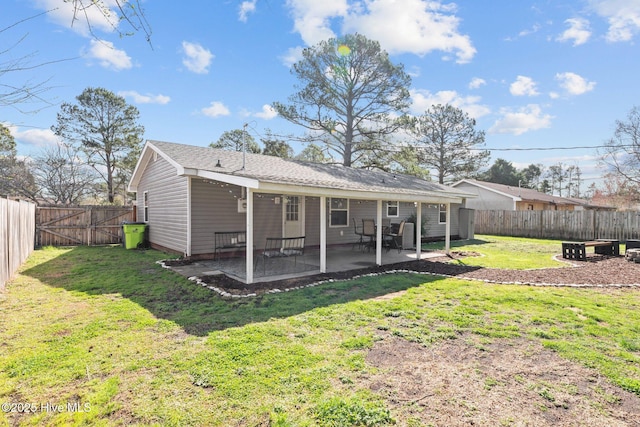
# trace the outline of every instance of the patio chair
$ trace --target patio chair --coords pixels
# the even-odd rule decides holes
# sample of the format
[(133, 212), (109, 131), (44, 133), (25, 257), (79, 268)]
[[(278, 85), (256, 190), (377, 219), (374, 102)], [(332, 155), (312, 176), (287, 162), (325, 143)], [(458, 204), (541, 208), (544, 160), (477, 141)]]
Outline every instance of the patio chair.
[(362, 250), (362, 247), (364, 243), (363, 238), (363, 232), (361, 228), (358, 228), (355, 218), (352, 218), (353, 225), (354, 229), (354, 234), (358, 237), (358, 241), (354, 242), (352, 246), (352, 250), (357, 244), (360, 250)]
[(398, 249), (399, 254), (402, 249), (402, 242), (403, 234), (405, 223), (404, 219), (399, 225), (397, 232), (390, 232), (385, 235), (385, 241), (387, 250), (394, 248)]
[(373, 219), (362, 219), (363, 225), (362, 230), (363, 236), (369, 237), (369, 241), (364, 243), (369, 251), (372, 248), (375, 242), (376, 235), (376, 231), (375, 222)]

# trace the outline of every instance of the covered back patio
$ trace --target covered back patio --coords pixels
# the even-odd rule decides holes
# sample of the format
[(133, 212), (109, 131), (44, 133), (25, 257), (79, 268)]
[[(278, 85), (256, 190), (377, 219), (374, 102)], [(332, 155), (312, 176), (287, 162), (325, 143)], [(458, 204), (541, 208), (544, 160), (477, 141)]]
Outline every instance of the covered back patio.
[[(446, 206), (446, 219), (444, 227), (445, 252), (449, 252), (451, 233), (451, 203), (462, 203), (462, 199), (449, 195), (425, 195), (420, 192), (405, 194), (397, 192), (355, 191), (333, 188), (314, 188), (266, 183), (260, 182), (256, 190), (246, 186), (246, 248), (252, 248), (256, 250), (246, 250), (244, 262), (244, 274), (238, 273), (236, 278), (249, 284), (274, 275), (266, 273), (268, 266), (279, 263), (284, 266), (301, 263), (300, 270), (290, 274), (321, 273), (349, 270), (374, 265), (380, 265), (418, 259), (422, 258), (421, 244), (416, 244), (414, 251), (391, 249), (387, 247), (388, 241), (384, 234), (383, 224), (388, 220), (382, 211), (388, 200), (413, 204), (415, 211), (415, 223), (412, 227), (416, 242), (422, 242), (422, 210), (425, 203)], [(316, 199), (317, 203), (307, 203), (307, 210), (314, 209), (318, 212), (307, 212), (307, 217), (317, 218), (317, 221), (307, 221), (300, 234), (305, 236), (307, 242), (303, 256), (277, 258), (273, 259), (265, 257), (262, 250), (262, 242), (255, 238), (257, 228), (262, 238), (261, 219), (265, 214), (256, 215), (254, 200), (262, 200), (269, 194), (279, 197), (283, 194), (283, 203), (293, 199)], [(365, 216), (376, 224), (372, 236), (364, 236), (367, 246), (365, 250), (353, 248), (354, 244), (359, 242), (359, 237), (351, 226), (353, 220), (355, 227), (364, 217), (352, 218), (349, 209), (342, 211), (335, 209), (336, 201), (348, 206), (352, 203), (364, 202), (370, 204), (372, 208)], [(281, 230), (275, 230), (274, 233), (285, 235), (287, 227), (285, 218)], [(344, 227), (335, 226), (336, 222)], [(289, 209), (285, 205), (285, 212)]]
[[(376, 254), (372, 252), (362, 251), (355, 246), (341, 245), (328, 248), (326, 258), (327, 266), (326, 273), (349, 271), (375, 266), (401, 263), (418, 259), (417, 255), (415, 250), (398, 250), (383, 251), (381, 264), (376, 264)], [(276, 281), (296, 277), (321, 273), (320, 266), (320, 249), (310, 249), (295, 261), (287, 258), (264, 259), (257, 254), (258, 262), (254, 266), (254, 283)], [(229, 257), (213, 260), (198, 260), (186, 265), (171, 268), (187, 277), (200, 277), (224, 274), (236, 280), (246, 283), (246, 257)], [(426, 259), (443, 256), (441, 252), (422, 252), (419, 259)]]

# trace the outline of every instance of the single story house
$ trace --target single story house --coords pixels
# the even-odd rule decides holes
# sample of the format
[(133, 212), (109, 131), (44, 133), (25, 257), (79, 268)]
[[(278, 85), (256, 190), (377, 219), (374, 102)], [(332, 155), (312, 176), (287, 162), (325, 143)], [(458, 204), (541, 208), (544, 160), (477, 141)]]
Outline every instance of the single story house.
[[(421, 221), (425, 216), (429, 235), (444, 235), (447, 251), (452, 233), (466, 239), (473, 235), (473, 212), (465, 208), (465, 199), (474, 195), (461, 190), (405, 175), (284, 159), (276, 157), (157, 141), (147, 141), (144, 147), (129, 184), (129, 191), (137, 193), (137, 220), (149, 224), (149, 241), (152, 247), (179, 253), (188, 258), (203, 258), (215, 255), (214, 233), (241, 230), (246, 233), (246, 248), (263, 249), (267, 237), (305, 236), (305, 246), (319, 248), (320, 272), (326, 272), (326, 250), (333, 245), (353, 243), (355, 238), (353, 224), (361, 223), (363, 218), (374, 218), (378, 225), (389, 219), (397, 223), (412, 213), (416, 215), (415, 230), (417, 241), (421, 241)], [(246, 283), (253, 283), (254, 250), (246, 250)], [(381, 227), (377, 227), (376, 264), (381, 265)], [(420, 244), (415, 252), (420, 255)]]
[(452, 185), (453, 187), (476, 196), (468, 200), (466, 204), (466, 208), (477, 210), (508, 210), (512, 211), (523, 210), (561, 210), (568, 211), (592, 209), (607, 210), (612, 208), (591, 204), (587, 201), (582, 199), (561, 197), (547, 194), (531, 189), (468, 179), (462, 179)]

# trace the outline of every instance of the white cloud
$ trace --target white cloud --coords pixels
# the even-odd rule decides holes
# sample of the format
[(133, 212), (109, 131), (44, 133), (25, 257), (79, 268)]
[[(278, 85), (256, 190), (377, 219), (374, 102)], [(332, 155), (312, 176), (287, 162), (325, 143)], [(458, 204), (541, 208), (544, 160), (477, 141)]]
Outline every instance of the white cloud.
[(455, 91), (442, 91), (432, 94), (426, 90), (410, 90), (412, 101), (411, 112), (417, 115), (421, 115), (432, 106), (440, 104), (443, 105), (448, 104), (460, 109), (467, 113), (473, 118), (477, 119), (490, 113), (490, 109), (485, 105), (480, 104), (481, 97), (475, 96), (462, 96)]
[(135, 103), (140, 104), (159, 104), (163, 105), (170, 102), (170, 97), (161, 94), (155, 95), (149, 94), (143, 95), (135, 91), (122, 91), (117, 94), (123, 97), (128, 97), (132, 98)]
[(102, 67), (112, 69), (116, 71), (119, 71), (132, 68), (133, 64), (131, 59), (124, 50), (115, 49), (113, 43), (102, 40), (92, 40), (90, 42), (90, 47), (86, 56), (89, 58), (97, 59)]
[(474, 77), (468, 85), (469, 89), (477, 89), (487, 84), (485, 80), (481, 78), (475, 77)]
[(239, 9), (239, 20), (243, 22), (247, 22), (249, 12), (250, 13), (251, 13), (255, 12), (257, 0), (252, 0), (248, 1), (243, 1), (240, 6)]
[(594, 89), (596, 83), (587, 81), (586, 79), (582, 77), (577, 74), (570, 72), (566, 72), (564, 73), (558, 73), (555, 77), (561, 87), (570, 95), (581, 95)]
[(562, 33), (557, 39), (559, 41), (573, 41), (573, 46), (577, 46), (583, 44), (587, 42), (591, 35), (591, 31), (589, 27), (589, 21), (585, 19), (581, 18), (573, 18), (565, 20), (565, 23), (570, 27)]
[(630, 41), (640, 30), (640, 1), (636, 0), (588, 0), (592, 8), (598, 15), (608, 20), (609, 27), (606, 39), (611, 42)]
[(534, 34), (538, 32), (542, 27), (540, 24), (536, 23), (530, 29), (526, 29), (519, 32), (518, 35), (520, 37), (525, 37), (531, 34)]
[(396, 0), (366, 0), (351, 10), (344, 20), (344, 31), (366, 34), (368, 38), (379, 41), (382, 47), (390, 53), (412, 53), (418, 55), (425, 55), (434, 51), (442, 51), (446, 53), (444, 59), (449, 59), (452, 54), (458, 63), (465, 63), (470, 62), (476, 52), (469, 37), (458, 32), (458, 27), (460, 20), (455, 14), (456, 10), (454, 4), (444, 4), (439, 1), (409, 0), (403, 0), (401, 8)]
[(286, 4), (291, 10), (294, 21), (294, 28), (301, 36), (304, 42), (308, 45), (312, 45), (335, 36), (334, 32), (330, 29), (330, 19), (336, 17), (343, 17), (347, 14), (348, 8), (347, 0), (325, 0), (321, 1), (313, 0), (287, 0)]
[(410, 77), (415, 78), (419, 77), (421, 74), (421, 69), (420, 67), (416, 65), (412, 65), (410, 68), (405, 70)]
[(294, 30), (298, 32), (308, 46), (336, 36), (331, 27), (332, 20), (342, 19), (342, 32), (366, 34), (368, 38), (379, 41), (382, 48), (390, 53), (409, 53), (423, 55), (436, 51), (446, 52), (445, 60), (454, 55), (457, 63), (468, 63), (476, 53), (469, 37), (458, 32), (459, 18), (454, 14), (456, 10), (454, 4), (445, 4), (440, 1), (410, 0), (402, 0), (401, 8), (396, 0), (366, 0), (354, 3), (350, 6), (347, 0), (287, 0), (287, 5), (290, 9), (294, 20)]
[(223, 116), (227, 116), (230, 115), (230, 111), (223, 103), (218, 101), (213, 101), (215, 102), (211, 102), (210, 106), (202, 109), (201, 111), (204, 115), (215, 118)]
[[(117, 5), (115, 0), (104, 0), (100, 3), (108, 9), (104, 15), (101, 11), (99, 5), (93, 5), (83, 8), (82, 12), (76, 16), (74, 21), (74, 9), (73, 2), (69, 1), (51, 0), (35, 0), (36, 7), (47, 12), (47, 16), (57, 24), (71, 29), (84, 36), (88, 37), (92, 35), (96, 30), (104, 32), (113, 32), (118, 26), (118, 12), (116, 9)], [(88, 27), (87, 21), (91, 22), (91, 28)], [(92, 2), (85, 2), (86, 5)]]
[(494, 134), (507, 134), (520, 135), (527, 132), (551, 127), (552, 116), (547, 114), (543, 114), (539, 105), (531, 104), (516, 111), (508, 109), (501, 109), (502, 118), (497, 120), (488, 132)]
[(530, 77), (518, 75), (516, 81), (510, 85), (510, 93), (515, 96), (535, 96), (540, 95), (536, 88), (537, 83)]
[(542, 27), (539, 23), (535, 23), (532, 27), (528, 29), (522, 30), (514, 37), (515, 36), (509, 36), (505, 37), (505, 41), (515, 41), (519, 39), (519, 38), (526, 37), (532, 34), (539, 32)]
[(24, 131), (20, 131), (18, 126), (8, 123), (3, 123), (9, 130), (11, 134), (18, 143), (38, 147), (57, 146), (61, 141), (59, 137), (55, 135), (55, 133), (49, 129), (29, 129)]
[(303, 58), (302, 51), (303, 53), (303, 47), (298, 46), (298, 47), (288, 49), (287, 53), (280, 57), (284, 65), (290, 68), (297, 62)]
[(191, 43), (183, 40), (182, 45), (182, 50), (185, 56), (183, 59), (182, 63), (191, 71), (198, 74), (206, 74), (209, 72), (208, 68), (213, 60), (214, 56), (209, 50), (197, 43)]
[(277, 112), (273, 109), (271, 105), (266, 104), (262, 106), (262, 111), (254, 114), (255, 116), (263, 119), (268, 120), (275, 118), (277, 116)]

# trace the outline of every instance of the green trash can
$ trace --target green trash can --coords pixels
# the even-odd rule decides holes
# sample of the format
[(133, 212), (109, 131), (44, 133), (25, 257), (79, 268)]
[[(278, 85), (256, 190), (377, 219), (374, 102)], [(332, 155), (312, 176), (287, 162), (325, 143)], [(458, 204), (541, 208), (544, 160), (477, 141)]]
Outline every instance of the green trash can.
[(134, 249), (147, 246), (146, 238), (148, 225), (146, 223), (138, 222), (126, 222), (122, 224), (123, 236), (123, 244), (126, 249)]

